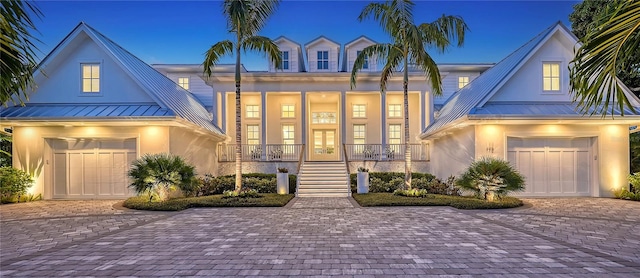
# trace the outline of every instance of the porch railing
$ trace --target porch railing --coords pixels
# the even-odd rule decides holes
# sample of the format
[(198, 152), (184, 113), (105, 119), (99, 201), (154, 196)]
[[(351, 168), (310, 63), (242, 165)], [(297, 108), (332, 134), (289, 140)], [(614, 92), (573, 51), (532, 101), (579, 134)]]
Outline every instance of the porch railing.
[[(298, 161), (304, 145), (302, 144), (268, 144), (264, 145), (241, 145), (242, 161)], [(228, 144), (224, 145), (219, 145), (218, 150), (218, 162), (231, 162), (235, 161), (235, 144)]]
[[(404, 161), (405, 144), (345, 144), (346, 158), (350, 161)], [(412, 161), (429, 161), (429, 144), (409, 144)]]

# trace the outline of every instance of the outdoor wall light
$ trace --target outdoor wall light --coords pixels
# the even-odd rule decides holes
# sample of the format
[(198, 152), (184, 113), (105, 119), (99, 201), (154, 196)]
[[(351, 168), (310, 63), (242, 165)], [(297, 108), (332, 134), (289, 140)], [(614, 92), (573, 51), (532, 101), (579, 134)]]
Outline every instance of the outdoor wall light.
[(493, 142), (491, 142), (487, 144), (486, 151), (489, 153), (494, 153), (494, 146)]

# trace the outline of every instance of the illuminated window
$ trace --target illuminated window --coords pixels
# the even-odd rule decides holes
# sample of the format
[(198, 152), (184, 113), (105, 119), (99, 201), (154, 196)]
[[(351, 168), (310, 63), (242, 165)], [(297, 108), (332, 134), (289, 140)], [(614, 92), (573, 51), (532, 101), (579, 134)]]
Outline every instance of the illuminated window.
[(543, 91), (560, 91), (560, 63), (543, 63)]
[(363, 124), (356, 124), (354, 125), (353, 126), (353, 144), (365, 144), (366, 140), (365, 141), (366, 130), (366, 126)]
[(466, 86), (469, 82), (469, 77), (467, 76), (459, 76), (458, 79), (458, 88), (460, 89)]
[(389, 104), (388, 107), (388, 114), (390, 118), (395, 118), (402, 117), (402, 105), (400, 104)]
[(189, 77), (179, 77), (178, 80), (178, 85), (185, 89), (185, 90), (189, 90)]
[(258, 105), (246, 105), (246, 118), (259, 118), (259, 109)]
[(312, 115), (312, 123), (315, 124), (335, 124), (336, 122), (336, 113), (334, 112), (313, 112)]
[[(367, 56), (366, 58), (365, 56), (363, 65), (362, 69), (368, 69), (369, 67), (368, 62), (369, 64), (369, 60)], [(361, 52), (362, 51), (357, 51), (357, 56), (359, 56)]]
[(281, 108), (281, 117), (284, 118), (294, 118), (295, 116), (295, 110), (294, 105), (290, 104), (283, 104)]
[(286, 125), (282, 125), (283, 139), (283, 144), (290, 145), (296, 144), (295, 143), (295, 130), (294, 125), (290, 124), (284, 124)]
[(282, 63), (281, 65), (281, 69), (285, 70), (289, 70), (289, 52), (287, 51), (282, 51), (281, 54)]
[(328, 66), (329, 57), (328, 56), (328, 51), (317, 51), (317, 69), (320, 70), (325, 70), (329, 69)]
[(401, 124), (390, 124), (389, 127), (388, 132), (389, 134), (388, 139), (388, 143), (391, 144), (401, 144)]
[(366, 118), (366, 106), (363, 104), (353, 104), (353, 113), (352, 117), (355, 118)]
[(82, 92), (89, 93), (100, 93), (100, 64), (81, 64), (82, 72)]
[(260, 134), (259, 129), (259, 125), (247, 125), (247, 144), (250, 145), (256, 145), (260, 144), (259, 135)]

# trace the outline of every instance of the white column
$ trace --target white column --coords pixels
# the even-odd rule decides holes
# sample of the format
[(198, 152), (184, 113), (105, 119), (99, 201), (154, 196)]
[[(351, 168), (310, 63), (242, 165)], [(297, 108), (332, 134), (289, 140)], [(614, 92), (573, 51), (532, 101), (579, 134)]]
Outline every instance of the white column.
[(266, 140), (267, 130), (266, 123), (267, 113), (266, 92), (262, 90), (261, 95), (261, 108), (262, 106), (261, 113), (261, 137), (262, 153), (263, 159), (265, 158), (266, 150)]
[(381, 129), (381, 141), (383, 153), (386, 148), (387, 137), (387, 133), (386, 116), (387, 116), (386, 109), (387, 105), (386, 104), (386, 92), (381, 92), (380, 95), (380, 111), (381, 119), (380, 117)]
[(226, 109), (227, 107), (226, 94), (227, 96), (226, 92), (221, 92), (221, 128), (225, 133), (229, 133), (227, 131), (226, 124), (227, 126), (227, 114)]
[(307, 92), (306, 91), (302, 91), (300, 97), (300, 106), (301, 132), (301, 143), (306, 145), (307, 143), (307, 121), (308, 121), (306, 109), (307, 108), (306, 97)]
[[(341, 144), (346, 144), (346, 92), (342, 90), (341, 94), (340, 103), (340, 128)], [(339, 149), (342, 150), (342, 146), (339, 146)]]
[(426, 126), (426, 107), (425, 103), (426, 101), (425, 96), (426, 98), (426, 92), (421, 90), (419, 100), (420, 98), (420, 106), (421, 124), (419, 133), (423, 133), (422, 132)]

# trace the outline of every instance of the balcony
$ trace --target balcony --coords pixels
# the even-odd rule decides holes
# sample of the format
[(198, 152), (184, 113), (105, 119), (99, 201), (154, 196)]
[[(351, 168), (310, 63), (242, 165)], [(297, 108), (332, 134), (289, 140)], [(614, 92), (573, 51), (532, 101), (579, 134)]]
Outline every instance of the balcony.
[[(253, 161), (262, 162), (275, 161), (279, 162), (284, 161), (299, 161), (301, 152), (302, 152), (304, 145), (302, 144), (268, 144), (264, 145), (241, 145), (241, 153), (242, 161)], [(235, 162), (235, 144), (218, 145), (218, 162)]]
[[(405, 149), (405, 144), (345, 144), (344, 146), (348, 161), (404, 161)], [(412, 161), (429, 161), (428, 144), (409, 144)]]

